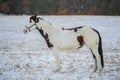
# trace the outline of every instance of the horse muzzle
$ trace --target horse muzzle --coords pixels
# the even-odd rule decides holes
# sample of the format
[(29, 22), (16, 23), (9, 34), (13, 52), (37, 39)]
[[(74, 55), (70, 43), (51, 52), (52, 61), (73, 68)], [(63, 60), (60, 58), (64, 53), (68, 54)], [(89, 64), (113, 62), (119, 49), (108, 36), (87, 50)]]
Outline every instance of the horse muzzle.
[(27, 33), (28, 32), (27, 28), (24, 28), (23, 31), (23, 33)]

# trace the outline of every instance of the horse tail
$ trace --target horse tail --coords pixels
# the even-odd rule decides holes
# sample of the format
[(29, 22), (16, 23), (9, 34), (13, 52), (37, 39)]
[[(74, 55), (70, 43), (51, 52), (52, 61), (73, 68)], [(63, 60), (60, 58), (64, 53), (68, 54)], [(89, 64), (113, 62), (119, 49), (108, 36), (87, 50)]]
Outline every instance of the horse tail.
[(102, 39), (98, 31), (94, 29), (93, 30), (98, 34), (99, 38), (98, 49), (98, 51), (100, 55), (102, 68), (104, 68), (104, 61), (103, 56), (102, 43)]

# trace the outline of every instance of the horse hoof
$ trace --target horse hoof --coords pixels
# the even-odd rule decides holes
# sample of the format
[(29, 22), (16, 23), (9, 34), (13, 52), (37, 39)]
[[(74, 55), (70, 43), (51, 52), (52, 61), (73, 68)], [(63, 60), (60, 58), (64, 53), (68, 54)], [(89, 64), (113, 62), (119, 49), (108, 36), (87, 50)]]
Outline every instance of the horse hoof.
[(97, 70), (97, 68), (95, 68), (93, 72), (96, 72)]
[(56, 69), (56, 72), (59, 72), (60, 70), (61, 69)]
[(52, 72), (56, 72), (55, 73), (60, 71), (60, 69), (56, 69)]

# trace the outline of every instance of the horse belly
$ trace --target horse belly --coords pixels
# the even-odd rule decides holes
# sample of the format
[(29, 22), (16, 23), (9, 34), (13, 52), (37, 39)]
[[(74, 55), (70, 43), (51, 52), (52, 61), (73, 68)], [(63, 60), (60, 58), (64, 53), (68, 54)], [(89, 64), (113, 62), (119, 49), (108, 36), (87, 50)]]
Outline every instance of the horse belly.
[(50, 40), (54, 47), (55, 48), (59, 50), (74, 50), (79, 48), (80, 47), (79, 43), (77, 39), (77, 34), (73, 32), (69, 31), (61, 31), (63, 32), (53, 34), (50, 38)]
[(73, 50), (78, 49), (79, 45), (78, 40), (77, 42), (77, 37), (73, 35), (64, 35), (64, 38), (60, 40), (60, 42), (59, 49), (62, 50)]
[(69, 42), (64, 41), (66, 42), (62, 42), (62, 43), (59, 47), (60, 50), (74, 50), (78, 48), (79, 46), (80, 45), (76, 42), (67, 41)]

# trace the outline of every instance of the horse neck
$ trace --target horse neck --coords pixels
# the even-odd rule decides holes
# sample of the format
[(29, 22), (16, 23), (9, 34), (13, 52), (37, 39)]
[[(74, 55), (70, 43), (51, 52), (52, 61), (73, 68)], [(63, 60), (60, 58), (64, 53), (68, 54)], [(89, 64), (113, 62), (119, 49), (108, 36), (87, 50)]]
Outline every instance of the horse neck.
[[(52, 34), (53, 32), (58, 30), (59, 29), (50, 23), (46, 22), (41, 22), (43, 23), (38, 23), (38, 26), (41, 27), (42, 26), (42, 30), (48, 34)], [(40, 24), (41, 26), (39, 26)]]

